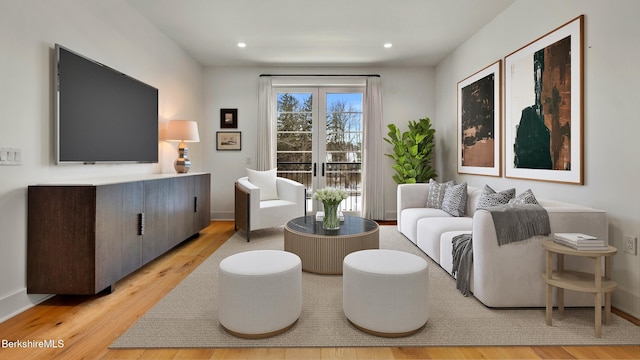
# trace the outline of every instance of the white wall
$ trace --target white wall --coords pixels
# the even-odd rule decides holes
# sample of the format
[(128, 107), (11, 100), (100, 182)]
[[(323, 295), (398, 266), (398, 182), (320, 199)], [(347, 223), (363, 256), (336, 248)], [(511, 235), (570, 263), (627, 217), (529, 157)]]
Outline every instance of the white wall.
[[(618, 253), (613, 259), (613, 278), (618, 281), (618, 288), (613, 294), (613, 306), (640, 318), (640, 257), (621, 252), (623, 233), (640, 237), (640, 192), (637, 180), (640, 176), (640, 151), (638, 111), (640, 72), (637, 62), (640, 57), (640, 49), (638, 45), (640, 2), (635, 0), (614, 0), (610, 1), (588, 0), (518, 0), (459, 48), (436, 68), (437, 133), (450, 141), (437, 143), (437, 168), (444, 178), (452, 178), (480, 187), (488, 184), (497, 190), (514, 187), (520, 192), (530, 187), (539, 198), (551, 198), (607, 210), (609, 222), (609, 242), (618, 248)], [(456, 88), (459, 81), (500, 59), (581, 14), (585, 15), (584, 157), (585, 186), (457, 174), (456, 159)]]
[[(276, 68), (212, 67), (205, 70), (206, 125), (204, 129), (206, 161), (205, 170), (212, 173), (212, 215), (214, 219), (233, 219), (233, 184), (236, 179), (246, 175), (246, 167), (255, 169), (257, 153), (257, 86), (259, 74), (380, 74), (383, 85), (383, 134), (388, 133), (387, 124), (394, 123), (405, 131), (408, 120), (417, 120), (426, 116), (435, 121), (435, 77), (433, 68), (290, 68)], [(220, 130), (220, 108), (238, 108), (238, 131), (242, 131), (242, 151), (215, 151), (215, 132)], [(395, 219), (396, 207), (396, 185), (392, 178), (392, 160), (385, 157), (382, 161), (388, 162), (388, 172), (384, 175), (385, 185), (385, 211), (388, 219)], [(386, 152), (391, 152), (390, 145)]]
[[(103, 63), (159, 89), (160, 130), (165, 129), (168, 119), (183, 118), (199, 121), (203, 119), (203, 68), (122, 0), (101, 1), (97, 0), (0, 0), (0, 41), (2, 54), (0, 60), (0, 147), (22, 148), (22, 166), (0, 166), (0, 322), (41, 300), (44, 295), (26, 295), (26, 239), (27, 185), (40, 183), (106, 176), (173, 172), (173, 162), (177, 156), (176, 145), (160, 141), (160, 160), (159, 164), (103, 165), (88, 166), (76, 165), (54, 166), (52, 81), (53, 77), (52, 57), (54, 44), (59, 43), (90, 58)], [(202, 156), (200, 144), (192, 144), (190, 154), (195, 172), (201, 170)], [(119, 143), (114, 138), (114, 147)]]

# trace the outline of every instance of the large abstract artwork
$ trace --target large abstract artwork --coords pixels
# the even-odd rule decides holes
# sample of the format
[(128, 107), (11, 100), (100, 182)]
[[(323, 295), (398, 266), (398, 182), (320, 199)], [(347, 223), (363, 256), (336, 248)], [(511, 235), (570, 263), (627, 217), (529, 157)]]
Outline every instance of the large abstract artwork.
[(501, 79), (501, 60), (459, 82), (457, 92), (458, 112), (458, 173), (463, 173), (493, 176), (500, 176), (500, 105), (501, 93), (500, 89)]
[(583, 184), (583, 16), (581, 16), (509, 55), (505, 59), (505, 136), (506, 140), (505, 163), (505, 175), (508, 177)]

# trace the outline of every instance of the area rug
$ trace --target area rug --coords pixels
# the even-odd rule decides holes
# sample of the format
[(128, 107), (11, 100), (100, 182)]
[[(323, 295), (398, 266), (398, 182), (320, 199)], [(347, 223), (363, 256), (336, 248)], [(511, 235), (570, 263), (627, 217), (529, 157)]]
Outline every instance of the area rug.
[(238, 252), (260, 249), (283, 249), (283, 228), (253, 232), (250, 243), (236, 233), (109, 347), (113, 348), (182, 348), (197, 347), (201, 348), (268, 347), (381, 347), (470, 346), (549, 345), (638, 345), (640, 341), (640, 328), (613, 314), (611, 324), (603, 325), (602, 338), (594, 337), (594, 308), (568, 308), (561, 317), (554, 311), (553, 326), (545, 325), (545, 309), (489, 309), (472, 297), (464, 297), (455, 289), (455, 280), (402, 235), (395, 226), (380, 226), (380, 247), (405, 251), (424, 257), (430, 263), (429, 321), (421, 331), (409, 337), (390, 339), (366, 334), (354, 328), (346, 319), (342, 310), (342, 277), (303, 273), (303, 307), (301, 317), (293, 328), (282, 334), (267, 339), (251, 340), (240, 339), (226, 333), (219, 324), (217, 312), (217, 270), (219, 262), (225, 257)]

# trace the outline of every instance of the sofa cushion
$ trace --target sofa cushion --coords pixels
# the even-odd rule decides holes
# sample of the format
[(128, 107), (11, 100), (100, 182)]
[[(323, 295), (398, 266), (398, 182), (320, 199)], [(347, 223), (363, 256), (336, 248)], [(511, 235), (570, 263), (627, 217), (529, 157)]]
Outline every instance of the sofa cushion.
[(430, 178), (429, 183), (429, 187), (427, 199), (426, 207), (429, 208), (441, 209), (445, 193), (448, 187), (453, 185), (456, 183), (452, 180), (444, 183), (439, 183)]
[(527, 190), (523, 192), (514, 198), (510, 200), (509, 199), (509, 204), (521, 205), (526, 204), (538, 204), (538, 203), (531, 189), (527, 189)]
[(467, 186), (466, 181), (462, 183), (457, 185), (450, 186), (446, 189), (442, 205), (442, 210), (455, 217), (465, 216), (465, 211), (467, 199)]
[(453, 246), (452, 242), (453, 238), (459, 235), (466, 234), (471, 234), (471, 231), (452, 231), (446, 232), (441, 235), (440, 242), (440, 261), (439, 265), (446, 271), (451, 275), (453, 271)]
[(397, 215), (401, 218), (400, 225), (400, 231), (410, 240), (415, 243), (417, 242), (417, 223), (420, 219), (432, 217), (437, 218), (452, 217), (441, 209), (427, 208), (409, 208), (403, 210)]
[(440, 238), (443, 233), (450, 231), (454, 231), (458, 230), (463, 231), (471, 231), (473, 227), (473, 218), (469, 217), (452, 217), (448, 215), (444, 217), (423, 218), (417, 221), (417, 239), (416, 244), (431, 258), (438, 263), (440, 263)]
[(497, 192), (487, 185), (485, 185), (477, 205), (477, 209), (484, 209), (492, 206), (503, 205), (508, 203), (515, 195), (515, 188), (504, 190), (500, 192)]

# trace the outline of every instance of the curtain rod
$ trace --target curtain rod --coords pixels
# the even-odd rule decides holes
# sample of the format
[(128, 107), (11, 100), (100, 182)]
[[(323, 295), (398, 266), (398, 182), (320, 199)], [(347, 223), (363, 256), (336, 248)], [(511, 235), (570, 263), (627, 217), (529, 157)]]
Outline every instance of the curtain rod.
[(380, 77), (380, 74), (261, 74), (258, 76), (263, 77), (317, 77)]

